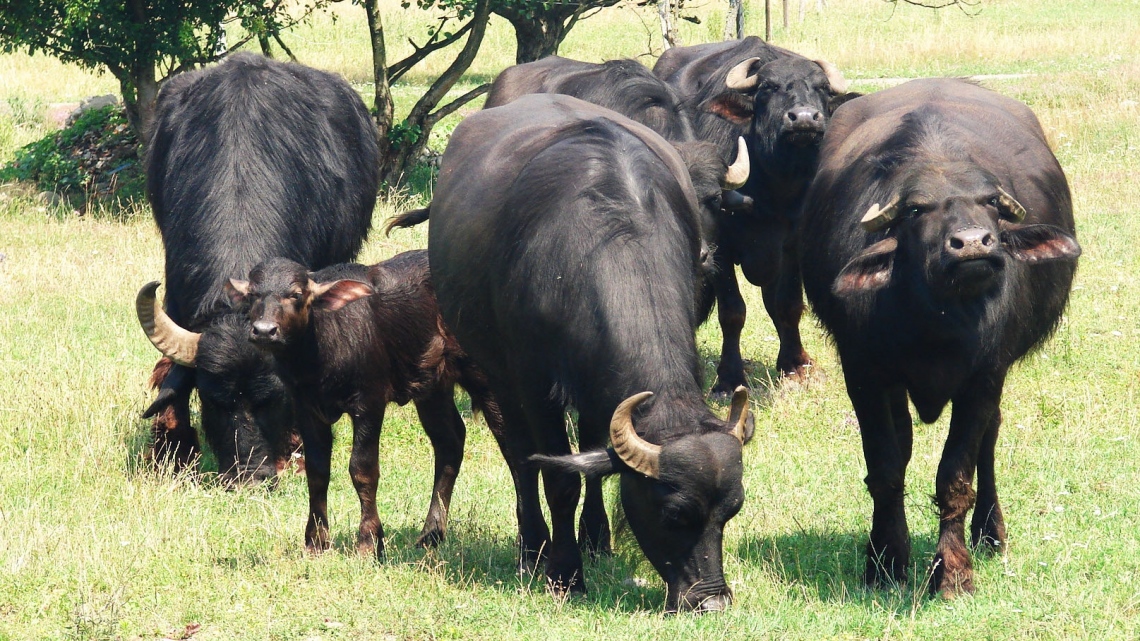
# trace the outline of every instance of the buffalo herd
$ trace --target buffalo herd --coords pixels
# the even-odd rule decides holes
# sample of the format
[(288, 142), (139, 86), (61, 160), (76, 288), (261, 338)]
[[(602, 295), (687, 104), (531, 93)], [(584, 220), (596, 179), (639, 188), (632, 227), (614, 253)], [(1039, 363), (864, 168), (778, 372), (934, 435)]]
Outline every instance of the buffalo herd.
[[(161, 91), (147, 154), (147, 191), (166, 254), (164, 301), (149, 282), (135, 300), (140, 325), (163, 356), (152, 373), (154, 456), (186, 467), (200, 454), (189, 401), (197, 388), (202, 431), (227, 485), (271, 480), (302, 445), (310, 502), (304, 544), (313, 553), (330, 547), (327, 505), (334, 422), (347, 413), (353, 425), (349, 472), (362, 508), (356, 549), (383, 559), (384, 533), (377, 507), (379, 438), (387, 404), (413, 403), (435, 454), (434, 482), (419, 546), (442, 541), (467, 433), (453, 394), (460, 385), (483, 415), (510, 471), (515, 493), (519, 573), (544, 572), (548, 589), (560, 595), (586, 591), (583, 556), (611, 553), (611, 534), (601, 480), (617, 475), (622, 519), (666, 586), (665, 611), (724, 611), (734, 598), (723, 571), (723, 529), (745, 503), (743, 452), (754, 432), (740, 339), (746, 315), (735, 268), (760, 289), (780, 341), (774, 368), (789, 378), (810, 377), (812, 363), (799, 338), (804, 295), (835, 346), (859, 425), (873, 510), (864, 579), (871, 586), (905, 580), (912, 565), (903, 494), (912, 444), (911, 404), (930, 423), (952, 402), (950, 425), (934, 488), (940, 535), (928, 572), (931, 592), (949, 597), (975, 590), (965, 520), (975, 549), (1002, 550), (1006, 533), (993, 470), (1002, 392), (1009, 367), (1047, 339), (1062, 318), (1079, 256), (1068, 184), (1035, 116), (1026, 106), (964, 79), (917, 79), (868, 95), (850, 93), (837, 67), (750, 38), (667, 50), (651, 71), (632, 59), (590, 63), (554, 57), (508, 68), (492, 83), (485, 107), (462, 120), (450, 138), (430, 205), (393, 218), (387, 230), (428, 222), (428, 246), (370, 266), (352, 263), (371, 227), (382, 152), (368, 110), (352, 87), (335, 75), (246, 53), (169, 80)], [(724, 339), (712, 394), (732, 400), (721, 417), (709, 409), (695, 334), (716, 305)], [(576, 411), (576, 449), (565, 416)]]

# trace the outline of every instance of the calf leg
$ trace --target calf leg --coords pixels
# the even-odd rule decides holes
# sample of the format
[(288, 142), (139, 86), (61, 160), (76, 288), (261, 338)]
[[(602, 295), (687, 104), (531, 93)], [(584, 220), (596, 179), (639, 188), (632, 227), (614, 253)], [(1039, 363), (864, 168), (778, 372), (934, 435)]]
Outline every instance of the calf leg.
[(949, 433), (938, 469), (935, 499), (940, 513), (940, 532), (933, 565), (932, 592), (950, 598), (961, 592), (972, 593), (974, 589), (972, 564), (964, 536), (964, 522), (966, 514), (974, 505), (976, 496), (972, 487), (973, 476), (984, 439), (991, 430), (996, 434), (1003, 377), (1003, 373), (978, 376), (965, 390), (953, 399), (953, 410)]
[(454, 403), (454, 386), (446, 386), (436, 390), (426, 399), (415, 404), (422, 425), (432, 444), (435, 459), (433, 488), (427, 516), (421, 533), (416, 542), (420, 547), (433, 547), (444, 539), (453, 488), (462, 462), (466, 432), (466, 427)]
[[(868, 472), (865, 481), (874, 503), (872, 526), (867, 551), (867, 561), (864, 580), (871, 585), (905, 581), (911, 547), (904, 506), (905, 472), (911, 453), (912, 428), (909, 420), (901, 421), (902, 414), (909, 416), (905, 407), (906, 392), (898, 388), (889, 390), (860, 379), (847, 375), (847, 388), (859, 421), (864, 454)], [(844, 373), (856, 370), (854, 366), (847, 366)], [(901, 399), (903, 407), (899, 409)]]
[(740, 337), (746, 321), (746, 306), (739, 289), (735, 266), (730, 257), (717, 252), (716, 259), (717, 270), (714, 283), (717, 305), (718, 320), (722, 331), (722, 350), (717, 369), (717, 381), (712, 390), (713, 394), (728, 396), (739, 386), (746, 384), (742, 356), (740, 349)]
[(379, 472), (378, 467), (378, 448), (385, 407), (381, 405), (377, 407), (372, 407), (359, 414), (353, 414), (353, 441), (350, 458), (349, 472), (361, 505), (361, 519), (359, 527), (356, 547), (359, 554), (383, 559), (384, 549), (384, 532), (376, 507), (376, 496)]
[(305, 534), (306, 549), (312, 553), (318, 553), (328, 549), (330, 544), (327, 511), (327, 493), (330, 475), (332, 435), (331, 425), (315, 416), (299, 416), (299, 429), (306, 454), (306, 478), (309, 494), (309, 514)]

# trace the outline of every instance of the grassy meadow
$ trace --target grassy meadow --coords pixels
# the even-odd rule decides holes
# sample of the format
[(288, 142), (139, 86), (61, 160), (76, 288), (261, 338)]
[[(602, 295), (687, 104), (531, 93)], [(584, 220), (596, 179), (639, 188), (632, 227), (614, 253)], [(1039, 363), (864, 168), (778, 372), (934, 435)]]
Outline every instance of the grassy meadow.
[[(986, 75), (985, 85), (1029, 104), (1037, 113), (1071, 182), (1083, 255), (1067, 316), (1052, 341), (1013, 370), (1006, 386), (997, 476), (1010, 537), (1005, 556), (975, 558), (977, 595), (946, 602), (926, 597), (924, 572), (937, 540), (937, 516), (929, 500), (949, 418), (917, 427), (907, 503), (914, 545), (912, 580), (893, 589), (869, 590), (859, 582), (871, 512), (858, 431), (833, 350), (810, 315), (801, 326), (819, 372), (805, 385), (773, 380), (777, 342), (756, 288), (745, 288), (750, 313), (743, 344), (755, 393), (756, 437), (745, 451), (747, 502), (725, 532), (725, 574), (737, 594), (733, 608), (717, 616), (663, 615), (663, 584), (630, 539), (619, 540), (615, 556), (586, 563), (587, 596), (558, 601), (537, 581), (514, 575), (515, 523), (510, 477), (480, 418), (470, 421), (466, 456), (452, 506), (449, 539), (433, 551), (414, 548), (431, 487), (430, 447), (410, 408), (391, 408), (381, 442), (380, 514), (388, 534), (386, 562), (357, 558), (353, 549), (359, 507), (347, 473), (349, 425), (340, 423), (329, 498), (334, 550), (316, 558), (302, 553), (307, 494), (303, 476), (287, 475), (277, 489), (224, 490), (207, 475), (156, 473), (145, 461), (149, 424), (138, 416), (152, 397), (145, 384), (157, 354), (139, 330), (131, 303), (139, 286), (162, 275), (162, 248), (145, 202), (90, 208), (84, 217), (48, 202), (23, 184), (0, 187), (0, 639), (539, 639), (1134, 639), (1140, 637), (1140, 300), (1138, 244), (1140, 234), (1140, 0), (983, 0), (975, 17), (954, 8), (936, 12), (874, 0), (830, 0), (822, 13), (792, 0), (791, 27), (784, 31), (775, 1), (773, 43), (837, 63), (857, 91), (872, 91), (902, 79), (938, 75)], [(0, 162), (49, 131), (44, 115), (50, 105), (118, 91), (114, 80), (39, 56), (4, 55), (0, 57)], [(345, 75), (370, 100), (369, 53), (362, 9), (343, 2), (285, 38), (303, 62)], [(561, 54), (590, 61), (633, 55), (650, 65), (660, 46), (654, 12), (627, 3), (602, 12), (575, 27)], [(461, 91), (488, 80), (515, 60), (510, 25), (496, 21)], [(432, 17), (385, 0), (389, 42), (402, 57), (409, 37), (421, 42)], [(426, 229), (372, 235), (360, 260), (370, 263), (426, 243)], [(702, 24), (681, 23), (688, 44), (720, 39), (724, 5), (703, 1), (690, 7)], [(445, 62), (434, 62), (395, 89), (403, 110)], [(715, 321), (701, 328), (698, 343), (711, 380), (720, 347)], [(402, 193), (377, 205), (376, 222), (421, 202), (431, 194)], [(748, 3), (747, 33), (763, 33), (763, 2)], [(462, 112), (439, 127), (433, 145), (439, 152)]]

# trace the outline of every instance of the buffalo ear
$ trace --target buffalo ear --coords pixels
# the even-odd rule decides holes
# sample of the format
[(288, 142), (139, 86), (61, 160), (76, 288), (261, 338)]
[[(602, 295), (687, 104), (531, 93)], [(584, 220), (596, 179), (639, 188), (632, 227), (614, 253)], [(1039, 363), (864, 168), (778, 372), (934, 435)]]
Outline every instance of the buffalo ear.
[(833, 293), (842, 298), (850, 297), (858, 294), (876, 291), (884, 287), (889, 283), (893, 270), (894, 253), (897, 248), (897, 240), (892, 237), (873, 244), (851, 260), (840, 272), (832, 287)]
[(604, 477), (621, 471), (630, 469), (621, 460), (612, 448), (599, 450), (568, 455), (552, 456), (537, 454), (531, 456), (529, 460), (539, 465), (541, 469), (583, 474), (588, 478)]
[(1076, 260), (1083, 251), (1074, 236), (1057, 226), (1044, 224), (1031, 224), (1029, 225), (1004, 225), (1000, 235), (1002, 244), (1019, 260), (1029, 263), (1034, 263), (1061, 260)]
[(373, 294), (375, 290), (369, 285), (360, 281), (343, 279), (329, 283), (323, 283), (309, 282), (309, 289), (315, 304), (318, 308), (330, 311), (336, 311), (348, 303)]
[(249, 281), (231, 278), (222, 285), (233, 306), (237, 306), (241, 304), (249, 293)]
[(856, 92), (848, 92), (844, 93), (831, 95), (828, 100), (827, 107), (829, 114), (833, 114), (838, 107), (849, 101), (862, 96), (863, 94)]
[(746, 126), (751, 122), (754, 110), (752, 103), (745, 95), (735, 91), (726, 91), (711, 99), (705, 106), (705, 110), (723, 118), (738, 126)]

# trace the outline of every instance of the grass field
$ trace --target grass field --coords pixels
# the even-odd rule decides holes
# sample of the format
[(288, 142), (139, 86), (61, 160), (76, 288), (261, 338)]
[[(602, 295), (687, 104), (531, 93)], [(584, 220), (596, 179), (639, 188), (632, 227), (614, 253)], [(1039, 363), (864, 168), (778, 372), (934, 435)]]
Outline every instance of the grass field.
[[(156, 474), (143, 462), (148, 424), (137, 417), (151, 397), (144, 384), (156, 357), (133, 318), (132, 299), (139, 286), (162, 275), (162, 248), (145, 204), (91, 211), (81, 218), (46, 204), (20, 184), (0, 188), (0, 639), (784, 639), (1135, 639), (1140, 635), (1140, 295), (1135, 276), (1140, 269), (1140, 5), (1137, 0), (984, 0), (976, 18), (955, 10), (933, 12), (871, 0), (829, 0), (825, 13), (809, 12), (774, 32), (774, 43), (836, 62), (859, 91), (872, 91), (900, 78), (936, 75), (1001, 75), (986, 86), (1026, 102), (1037, 112), (1071, 181), (1083, 256), (1067, 317), (1050, 344), (1015, 369), (1006, 386), (997, 475), (1010, 535), (1006, 556), (976, 559), (978, 594), (948, 602), (926, 598), (922, 576), (938, 533), (930, 496), (948, 420), (917, 428), (907, 504), (915, 547), (913, 581), (889, 590), (866, 590), (859, 579), (870, 516), (858, 431), (832, 348), (810, 317), (802, 327), (822, 374), (803, 387), (771, 380), (777, 342), (754, 287), (744, 292), (751, 311), (743, 346), (756, 394), (756, 437), (745, 451), (747, 502), (726, 530), (726, 576), (737, 594), (733, 609), (717, 616), (663, 616), (663, 585), (629, 540), (620, 541), (614, 557), (587, 563), (588, 596), (561, 602), (513, 572), (515, 523), (509, 475), (480, 419), (472, 420), (464, 466), (455, 494), (448, 541), (432, 552), (413, 548), (427, 505), (431, 471), (429, 446), (409, 408), (390, 410), (381, 445), (380, 513), (388, 533), (388, 560), (378, 564), (353, 553), (358, 506), (347, 475), (347, 424), (341, 423), (330, 494), (334, 550), (317, 558), (301, 551), (307, 494), (303, 476), (288, 475), (277, 490), (225, 491), (205, 476)], [(116, 91), (114, 80), (38, 57), (0, 55), (0, 163), (9, 161), (15, 148), (44, 135), (46, 105)], [(342, 2), (336, 23), (322, 17), (287, 38), (304, 63), (341, 72), (370, 96), (367, 41), (360, 8)], [(653, 14), (621, 5), (576, 26), (562, 54), (589, 60), (654, 53)], [(513, 61), (513, 36), (502, 22), (495, 24), (466, 85), (486, 81)], [(371, 262), (427, 243), (423, 229), (371, 237), (361, 260)], [(692, 9), (706, 20), (682, 26), (687, 44), (719, 39), (723, 5), (707, 2)], [(429, 17), (390, 4), (390, 42), (422, 33)], [(700, 329), (698, 346), (711, 373), (721, 339), (714, 322)], [(423, 198), (412, 194), (377, 206), (377, 222)], [(747, 32), (763, 33), (762, 2), (751, 1)], [(416, 87), (396, 91), (406, 110)], [(412, 84), (427, 82), (431, 71), (408, 77)], [(439, 149), (452, 121), (439, 128)]]

